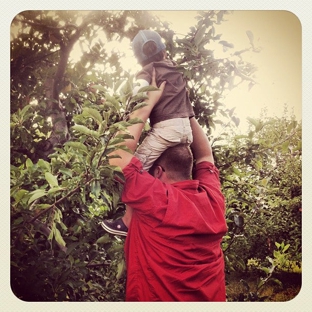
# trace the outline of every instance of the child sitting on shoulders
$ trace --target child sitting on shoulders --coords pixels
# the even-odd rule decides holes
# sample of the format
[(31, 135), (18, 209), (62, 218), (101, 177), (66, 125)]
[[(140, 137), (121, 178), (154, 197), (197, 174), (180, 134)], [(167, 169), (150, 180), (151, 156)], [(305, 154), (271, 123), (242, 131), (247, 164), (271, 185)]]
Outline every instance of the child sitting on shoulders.
[[(134, 95), (143, 87), (150, 85), (152, 80), (152, 73), (154, 68), (156, 73), (156, 82), (158, 86), (164, 81), (166, 81), (165, 89), (160, 99), (153, 109), (150, 115), (150, 121), (151, 129), (146, 137), (138, 148), (134, 155), (142, 162), (144, 170), (148, 171), (152, 166), (156, 159), (169, 147), (182, 143), (191, 145), (193, 138), (189, 119), (194, 117), (194, 112), (189, 99), (185, 81), (181, 72), (178, 71), (174, 62), (167, 58), (166, 48), (160, 36), (157, 32), (149, 30), (140, 30), (133, 40), (132, 45), (135, 57), (142, 66), (142, 70), (136, 75), (137, 86), (133, 90)], [(100, 224), (108, 233), (126, 236), (131, 220), (132, 212), (132, 208), (127, 206), (126, 211), (123, 217), (116, 220), (105, 220)]]

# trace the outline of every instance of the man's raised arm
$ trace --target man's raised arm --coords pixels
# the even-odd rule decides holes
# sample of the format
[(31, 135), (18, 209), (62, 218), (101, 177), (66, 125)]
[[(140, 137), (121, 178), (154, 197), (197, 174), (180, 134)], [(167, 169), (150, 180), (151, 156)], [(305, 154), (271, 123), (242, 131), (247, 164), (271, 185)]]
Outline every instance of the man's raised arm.
[(190, 120), (193, 136), (193, 144), (192, 142), (191, 147), (193, 154), (195, 161), (196, 159), (196, 164), (197, 164), (204, 161), (208, 161), (214, 164), (214, 160), (210, 143), (207, 137), (202, 128), (194, 117), (190, 119)]
[[(126, 151), (121, 149), (115, 151), (110, 155), (117, 155), (121, 158), (111, 158), (109, 161), (110, 165), (118, 166), (122, 169), (127, 166), (130, 162), (137, 147), (138, 142), (140, 138), (144, 125), (148, 118), (154, 106), (160, 98), (164, 89), (165, 83), (164, 81), (159, 87), (160, 90), (154, 91), (148, 91), (148, 99), (144, 102), (148, 105), (136, 110), (130, 115), (130, 119), (136, 118), (141, 119), (144, 123), (139, 123), (132, 125), (128, 127), (129, 134), (135, 138), (133, 139), (128, 139), (121, 145), (126, 145), (132, 153)], [(156, 87), (155, 75), (155, 71), (153, 71), (152, 86)]]

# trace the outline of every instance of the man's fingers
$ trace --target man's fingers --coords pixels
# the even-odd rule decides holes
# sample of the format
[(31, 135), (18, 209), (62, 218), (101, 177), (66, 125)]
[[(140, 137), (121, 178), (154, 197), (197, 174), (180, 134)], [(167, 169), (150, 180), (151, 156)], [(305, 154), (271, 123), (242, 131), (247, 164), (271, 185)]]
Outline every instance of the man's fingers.
[(162, 91), (163, 91), (165, 87), (166, 81), (163, 81), (159, 87), (158, 88)]
[(156, 83), (156, 72), (154, 67), (153, 66), (152, 76), (152, 80), (151, 85), (155, 87), (157, 87), (161, 90), (163, 91), (164, 87), (165, 87), (166, 81), (162, 82), (160, 86), (158, 87)]
[(157, 87), (156, 82), (156, 72), (154, 67), (153, 66), (152, 77), (152, 86)]
[(155, 68), (153, 68), (152, 74), (152, 78), (151, 85), (159, 89), (160, 90), (154, 91), (150, 91), (148, 92), (149, 102), (151, 105), (155, 105), (157, 103), (161, 96), (163, 92), (165, 87), (166, 81), (162, 82), (159, 87), (157, 87), (156, 80), (156, 75)]

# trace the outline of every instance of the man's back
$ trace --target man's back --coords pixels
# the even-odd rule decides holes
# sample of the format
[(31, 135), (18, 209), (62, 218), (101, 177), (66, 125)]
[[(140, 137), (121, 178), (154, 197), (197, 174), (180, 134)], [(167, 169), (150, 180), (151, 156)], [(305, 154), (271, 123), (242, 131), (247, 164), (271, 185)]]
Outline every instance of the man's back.
[(199, 180), (188, 180), (169, 184), (165, 184), (146, 173), (140, 171), (140, 162), (135, 159), (123, 170), (127, 181), (122, 200), (133, 207), (134, 211), (125, 247), (127, 266), (127, 278), (126, 301), (225, 301), (224, 264), (223, 257), (220, 245), (221, 240), (226, 231), (226, 223), (224, 217), (224, 198), (220, 191), (220, 185), (217, 169), (210, 163), (206, 162), (198, 164), (194, 178)]

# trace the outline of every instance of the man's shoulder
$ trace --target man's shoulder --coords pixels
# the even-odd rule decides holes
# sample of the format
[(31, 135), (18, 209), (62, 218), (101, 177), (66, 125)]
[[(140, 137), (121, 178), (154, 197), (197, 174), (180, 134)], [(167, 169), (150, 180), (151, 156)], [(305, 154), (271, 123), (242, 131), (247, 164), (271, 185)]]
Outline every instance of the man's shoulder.
[(133, 156), (131, 160), (127, 165), (127, 166), (123, 168), (122, 172), (126, 179), (129, 177), (136, 175), (138, 175), (142, 176), (143, 180), (144, 179), (154, 178), (150, 175), (145, 169), (144, 171), (142, 163), (136, 156)]
[(196, 164), (193, 170), (193, 176), (197, 178), (204, 175), (205, 177), (207, 173), (215, 173), (217, 178), (218, 176), (219, 178), (219, 171), (217, 167), (216, 167), (214, 163), (207, 161), (203, 161)]
[(142, 164), (140, 160), (137, 157), (133, 156), (131, 160), (127, 165), (122, 171), (125, 173), (125, 171), (130, 170), (135, 170), (139, 171), (143, 170), (142, 168)]
[(216, 168), (216, 166), (214, 165), (215, 164), (207, 160), (202, 161), (197, 163), (196, 162), (195, 169), (208, 168)]

